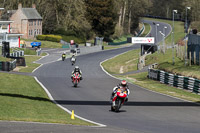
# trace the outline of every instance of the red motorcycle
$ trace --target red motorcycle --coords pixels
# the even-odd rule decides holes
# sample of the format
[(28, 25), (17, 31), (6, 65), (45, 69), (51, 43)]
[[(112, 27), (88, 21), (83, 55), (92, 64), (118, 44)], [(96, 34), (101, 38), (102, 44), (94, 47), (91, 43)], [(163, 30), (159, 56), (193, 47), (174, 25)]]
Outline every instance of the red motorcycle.
[(73, 74), (72, 77), (72, 82), (74, 85), (74, 87), (78, 87), (77, 86), (80, 81), (81, 77), (81, 75), (77, 72)]
[(127, 95), (127, 91), (121, 88), (120, 88), (118, 89), (117, 90), (117, 91), (114, 96), (112, 100), (111, 111), (119, 112), (119, 110), (124, 103), (126, 99)]

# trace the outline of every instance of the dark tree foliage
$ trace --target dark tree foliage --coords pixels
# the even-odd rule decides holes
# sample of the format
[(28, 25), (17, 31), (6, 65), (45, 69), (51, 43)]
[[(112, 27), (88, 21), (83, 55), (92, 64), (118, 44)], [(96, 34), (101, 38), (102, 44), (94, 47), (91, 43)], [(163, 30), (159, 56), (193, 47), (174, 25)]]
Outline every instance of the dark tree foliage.
[(174, 10), (178, 10), (178, 14), (180, 14), (180, 16), (185, 9), (185, 7), (183, 5), (184, 0), (164, 0), (166, 1), (162, 0), (151, 0), (153, 4), (153, 6), (151, 8), (152, 15), (157, 16), (165, 17), (167, 18), (171, 18), (172, 16), (172, 11)]
[(104, 39), (108, 39), (112, 34), (114, 34), (117, 18), (117, 13), (115, 10), (114, 0), (85, 0), (86, 6), (86, 12), (87, 10), (86, 16), (92, 27), (92, 28), (97, 35), (106, 38)]

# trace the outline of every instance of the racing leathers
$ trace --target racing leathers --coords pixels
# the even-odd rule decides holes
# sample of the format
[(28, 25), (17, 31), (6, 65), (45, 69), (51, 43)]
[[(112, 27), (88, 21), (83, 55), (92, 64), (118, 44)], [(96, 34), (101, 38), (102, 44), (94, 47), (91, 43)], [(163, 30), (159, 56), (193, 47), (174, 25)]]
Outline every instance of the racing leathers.
[(111, 96), (111, 100), (112, 102), (113, 98), (116, 93), (118, 89), (124, 89), (122, 90), (127, 91), (127, 98), (126, 96), (125, 101), (128, 101), (128, 97), (130, 93), (130, 91), (127, 84), (126, 87), (120, 86), (122, 85), (117, 85), (117, 86), (113, 88), (113, 91)]
[(74, 73), (78, 72), (79, 73), (81, 77), (80, 76), (80, 80), (82, 80), (82, 73), (80, 69), (76, 67), (75, 68), (72, 72), (71, 78), (72, 78)]

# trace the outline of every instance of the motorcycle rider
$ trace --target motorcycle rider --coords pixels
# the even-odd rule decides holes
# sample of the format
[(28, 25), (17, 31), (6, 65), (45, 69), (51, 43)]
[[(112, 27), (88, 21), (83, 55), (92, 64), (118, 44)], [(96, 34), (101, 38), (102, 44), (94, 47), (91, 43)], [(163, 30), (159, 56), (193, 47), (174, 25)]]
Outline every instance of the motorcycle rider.
[(80, 76), (80, 80), (82, 80), (82, 73), (79, 67), (77, 66), (76, 65), (73, 71), (72, 70), (72, 74), (71, 78), (72, 78), (74, 73), (78, 72), (79, 73), (81, 77)]
[(73, 53), (71, 58), (71, 62), (74, 57), (74, 61), (76, 61), (76, 58), (75, 53)]
[(62, 57), (64, 60), (66, 58), (66, 54), (67, 53), (63, 52)]
[(125, 101), (127, 102), (128, 100), (128, 96), (130, 93), (130, 91), (126, 81), (124, 80), (123, 80), (120, 82), (122, 83), (113, 88), (113, 91), (111, 97), (111, 101), (112, 101), (114, 96), (116, 93), (118, 89), (124, 89), (122, 90), (127, 91), (127, 96)]

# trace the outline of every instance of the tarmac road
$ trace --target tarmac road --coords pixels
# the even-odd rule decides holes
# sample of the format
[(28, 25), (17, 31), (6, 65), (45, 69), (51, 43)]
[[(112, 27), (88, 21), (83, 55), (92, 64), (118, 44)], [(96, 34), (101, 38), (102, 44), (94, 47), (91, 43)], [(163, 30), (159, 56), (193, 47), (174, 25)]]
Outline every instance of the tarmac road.
[(131, 93), (129, 97), (129, 101), (126, 105), (122, 107), (120, 113), (115, 113), (110, 111), (110, 107), (109, 100), (111, 92), (113, 87), (119, 83), (120, 81), (109, 76), (103, 71), (99, 65), (101, 61), (114, 56), (115, 55), (126, 51), (132, 49), (137, 48), (137, 45), (133, 45), (135, 46), (114, 50), (106, 51), (95, 53), (85, 55), (77, 57), (76, 65), (80, 67), (83, 73), (83, 81), (79, 84), (77, 88), (73, 88), (70, 77), (73, 67), (68, 59), (64, 62), (60, 61), (46, 65), (45, 65), (36, 71), (38, 79), (46, 86), (56, 101), (58, 103), (70, 110), (75, 110), (75, 113), (80, 116), (93, 121), (107, 125), (112, 128), (119, 128), (131, 130), (140, 132), (165, 133), (170, 133), (174, 132), (179, 133), (186, 133), (190, 132), (195, 133), (199, 133), (200, 127), (199, 128), (200, 120), (197, 116), (200, 116), (200, 110), (199, 106), (193, 103), (184, 102), (184, 101), (152, 92), (131, 84), (129, 85)]
[[(118, 54), (134, 49), (140, 48), (140, 45), (132, 45), (134, 46), (113, 50), (105, 51), (78, 56), (76, 64), (80, 67), (83, 73), (83, 79), (80, 83), (77, 88), (73, 88), (70, 77), (73, 67), (68, 59), (64, 61), (59, 61), (47, 64), (44, 65), (34, 72), (34, 74), (39, 80), (50, 92), (57, 103), (70, 110), (75, 110), (75, 114), (90, 120), (107, 125), (107, 128), (93, 128), (89, 127), (53, 125), (46, 128), (40, 124), (22, 124), (20, 129), (17, 125), (21, 123), (11, 124), (13, 126), (2, 126), (6, 123), (4, 122), (0, 124), (0, 129), (15, 128), (23, 132), (39, 131), (54, 132), (64, 132), (68, 126), (68, 132), (110, 132), (108, 133), (117, 132), (127, 132), (164, 133), (186, 133), (190, 132), (195, 133), (199, 133), (200, 127), (199, 128), (200, 122), (200, 109), (198, 105), (194, 103), (191, 103), (149, 91), (133, 84), (129, 84), (131, 93), (129, 97), (129, 102), (121, 108), (120, 113), (110, 112), (110, 105), (109, 101), (112, 88), (117, 85), (120, 81), (109, 76), (100, 68), (100, 62), (101, 62)], [(152, 26), (152, 37), (155, 29)], [(160, 23), (160, 29), (165, 24)], [(29, 130), (26, 130), (26, 126)]]

